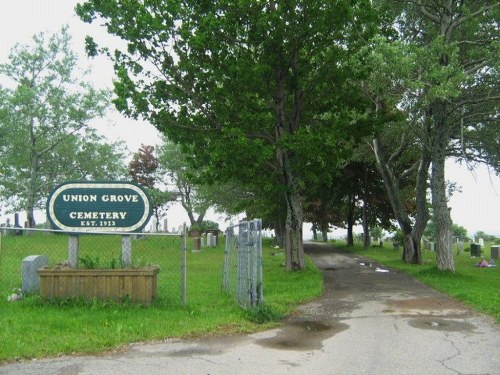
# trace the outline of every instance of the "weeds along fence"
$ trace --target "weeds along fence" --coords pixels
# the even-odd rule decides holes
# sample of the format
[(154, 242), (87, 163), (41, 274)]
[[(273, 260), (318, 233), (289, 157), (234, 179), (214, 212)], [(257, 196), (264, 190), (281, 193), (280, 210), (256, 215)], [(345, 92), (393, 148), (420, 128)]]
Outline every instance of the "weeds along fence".
[(255, 307), (263, 302), (262, 256), (262, 223), (260, 219), (255, 219), (251, 221), (243, 221), (236, 225), (229, 226), (226, 231), (226, 240), (224, 258), (223, 289), (235, 297), (239, 304), (245, 308), (251, 308)]
[[(157, 288), (156, 299), (168, 305), (186, 305), (187, 286), (186, 267), (186, 257), (193, 256), (186, 251), (186, 236), (181, 234), (151, 233), (132, 234), (128, 233), (78, 234), (79, 249), (77, 262), (79, 268), (119, 268), (123, 265), (122, 248), (124, 235), (129, 237), (132, 250), (129, 266), (140, 267), (154, 264), (160, 268), (157, 278)], [(42, 255), (47, 257), (49, 261), (49, 267), (68, 263), (70, 255), (70, 243), (74, 237), (60, 231), (16, 228), (4, 229), (0, 233), (0, 295), (3, 300), (16, 289), (20, 288), (22, 283), (22, 262), (27, 256)]]

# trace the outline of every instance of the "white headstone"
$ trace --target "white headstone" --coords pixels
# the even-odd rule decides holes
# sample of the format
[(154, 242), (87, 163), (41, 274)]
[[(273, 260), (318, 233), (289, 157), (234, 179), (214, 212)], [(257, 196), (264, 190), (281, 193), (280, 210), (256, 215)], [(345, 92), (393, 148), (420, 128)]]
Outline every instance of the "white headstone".
[(484, 240), (481, 238), (479, 238), (478, 242), (481, 247), (484, 247)]

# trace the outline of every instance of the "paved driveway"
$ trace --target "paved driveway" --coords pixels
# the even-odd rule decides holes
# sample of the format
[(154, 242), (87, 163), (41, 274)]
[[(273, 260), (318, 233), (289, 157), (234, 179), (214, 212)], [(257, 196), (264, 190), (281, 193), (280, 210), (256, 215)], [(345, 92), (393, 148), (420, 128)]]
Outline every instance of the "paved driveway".
[(280, 328), (248, 335), (219, 336), (193, 340), (169, 340), (160, 343), (132, 345), (126, 350), (104, 356), (64, 357), (0, 365), (0, 374), (52, 374), (56, 375), (113, 374), (211, 374), (336, 374), (395, 374), (442, 375), (463, 374), (500, 374), (500, 330), (489, 318), (479, 315), (458, 302), (434, 291), (401, 273), (387, 270), (382, 266), (334, 249), (330, 245), (308, 243), (305, 248), (325, 274), (325, 296), (303, 306)]

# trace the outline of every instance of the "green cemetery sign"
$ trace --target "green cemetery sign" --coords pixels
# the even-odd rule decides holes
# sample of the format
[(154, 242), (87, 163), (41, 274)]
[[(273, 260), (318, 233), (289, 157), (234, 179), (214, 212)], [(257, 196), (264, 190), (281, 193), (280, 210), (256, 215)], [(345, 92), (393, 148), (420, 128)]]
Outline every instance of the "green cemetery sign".
[(129, 182), (93, 182), (84, 181), (80, 182), (70, 182), (64, 183), (55, 188), (50, 195), (47, 202), (47, 215), (53, 226), (61, 230), (73, 232), (138, 232), (146, 225), (151, 215), (151, 202), (146, 192), (140, 185)]

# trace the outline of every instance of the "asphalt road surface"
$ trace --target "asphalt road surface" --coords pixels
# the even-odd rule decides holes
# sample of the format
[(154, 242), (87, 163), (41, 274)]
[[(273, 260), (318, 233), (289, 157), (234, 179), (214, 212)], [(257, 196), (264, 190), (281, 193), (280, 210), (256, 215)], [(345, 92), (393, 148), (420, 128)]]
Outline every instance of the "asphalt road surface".
[(9, 363), (0, 366), (0, 374), (46, 375), (155, 374), (239, 374), (306, 374), (310, 375), (321, 374), (343, 375), (368, 374), (465, 375), (500, 374), (500, 330), (491, 319), (472, 311), (460, 303), (427, 287), (405, 275), (359, 257), (336, 250), (329, 245), (308, 243), (304, 247), (324, 273), (326, 291), (322, 297), (303, 306), (279, 328), (248, 335), (217, 336), (193, 340), (168, 340), (158, 343), (129, 345), (126, 349), (97, 356), (73, 356)]

